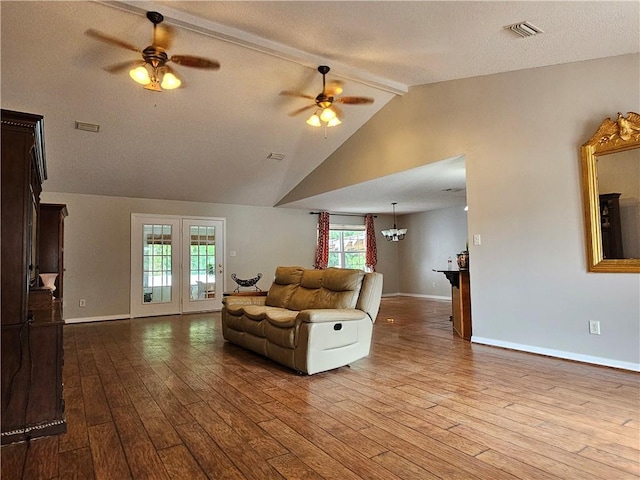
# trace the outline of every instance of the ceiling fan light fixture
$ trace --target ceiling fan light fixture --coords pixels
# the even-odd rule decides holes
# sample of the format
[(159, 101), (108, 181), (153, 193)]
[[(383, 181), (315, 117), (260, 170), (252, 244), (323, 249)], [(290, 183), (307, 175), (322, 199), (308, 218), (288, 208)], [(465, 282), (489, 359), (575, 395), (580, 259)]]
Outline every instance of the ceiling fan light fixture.
[(149, 82), (149, 83), (144, 86), (144, 88), (148, 90), (157, 92), (161, 92), (162, 90), (160, 83), (155, 77), (152, 77)]
[(320, 120), (326, 123), (327, 123), (336, 118), (336, 114), (335, 111), (330, 108), (324, 108), (321, 113), (320, 116)]
[(320, 127), (321, 125), (320, 117), (316, 114), (318, 113), (315, 113), (305, 122), (309, 125), (315, 127)]
[(180, 79), (170, 72), (166, 72), (163, 76), (163, 78), (161, 83), (161, 87), (168, 90), (175, 89), (180, 87), (181, 83)]
[(129, 72), (130, 77), (136, 82), (142, 85), (146, 85), (150, 83), (151, 79), (147, 70), (145, 66), (141, 65), (133, 69)]
[(341, 124), (342, 123), (338, 117), (337, 116), (328, 122), (327, 123), (327, 127), (333, 127)]

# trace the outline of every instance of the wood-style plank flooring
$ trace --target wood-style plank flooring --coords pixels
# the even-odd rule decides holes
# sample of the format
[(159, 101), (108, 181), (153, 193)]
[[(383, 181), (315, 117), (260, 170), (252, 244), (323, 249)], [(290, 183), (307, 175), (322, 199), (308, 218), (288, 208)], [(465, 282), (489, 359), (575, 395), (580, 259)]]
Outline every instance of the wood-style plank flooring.
[(614, 480), (640, 478), (640, 374), (471, 344), (452, 335), (449, 302), (403, 297), (383, 299), (370, 356), (345, 368), (305, 377), (223, 341), (219, 313), (152, 318), (65, 326), (64, 390), (68, 428), (67, 434), (1, 447), (2, 479), (273, 479), (527, 479)]

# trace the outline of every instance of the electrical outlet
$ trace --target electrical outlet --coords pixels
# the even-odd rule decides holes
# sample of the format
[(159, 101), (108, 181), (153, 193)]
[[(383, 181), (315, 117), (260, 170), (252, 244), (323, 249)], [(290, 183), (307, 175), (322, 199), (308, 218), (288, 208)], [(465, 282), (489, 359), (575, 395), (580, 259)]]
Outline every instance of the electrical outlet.
[(479, 234), (474, 234), (473, 237), (473, 244), (474, 246), (478, 246), (481, 245), (481, 235)]
[(600, 322), (598, 321), (590, 320), (589, 323), (589, 333), (595, 335), (600, 335)]
[(80, 299), (79, 302), (79, 306), (82, 307), (86, 307), (86, 300), (84, 299)]

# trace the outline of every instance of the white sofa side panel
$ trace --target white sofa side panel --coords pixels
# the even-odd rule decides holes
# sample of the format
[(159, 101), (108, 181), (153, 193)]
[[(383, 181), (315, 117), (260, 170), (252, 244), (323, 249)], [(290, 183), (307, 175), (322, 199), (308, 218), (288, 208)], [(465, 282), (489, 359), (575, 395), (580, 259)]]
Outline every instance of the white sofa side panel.
[(300, 325), (298, 344), (307, 344), (306, 355), (296, 356), (297, 369), (311, 375), (320, 372), (337, 368), (365, 357), (369, 355), (373, 326), (369, 317), (355, 321), (320, 323), (304, 323)]

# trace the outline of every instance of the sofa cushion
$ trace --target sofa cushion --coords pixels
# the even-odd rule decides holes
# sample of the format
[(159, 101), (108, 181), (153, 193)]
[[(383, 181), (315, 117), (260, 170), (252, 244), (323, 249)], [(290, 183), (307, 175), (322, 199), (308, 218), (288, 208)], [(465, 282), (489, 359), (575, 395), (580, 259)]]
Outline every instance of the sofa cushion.
[(300, 311), (305, 309), (312, 308), (314, 304), (319, 291), (322, 285), (324, 270), (305, 270), (302, 275), (299, 286), (294, 292), (288, 304), (288, 309)]
[(281, 328), (269, 322), (265, 322), (264, 331), (265, 336), (269, 343), (272, 343), (279, 346), (292, 349), (295, 348), (295, 337), (296, 327)]
[(364, 272), (360, 270), (348, 269), (329, 268), (324, 271), (322, 286), (317, 294), (316, 301), (312, 308), (318, 309), (325, 308), (334, 308), (343, 309), (356, 307), (361, 288)]
[(294, 327), (299, 312), (290, 310), (282, 309), (272, 309), (267, 312), (266, 316), (266, 320), (273, 325), (282, 328)]
[(302, 267), (277, 267), (274, 281), (267, 294), (266, 305), (283, 308), (287, 308), (290, 300), (293, 294), (298, 287), (304, 270)]
[(239, 316), (243, 315), (244, 311), (244, 307), (247, 305), (237, 304), (232, 305), (226, 304), (225, 308), (228, 313), (229, 314), (233, 316)]
[(246, 305), (243, 309), (246, 317), (252, 320), (262, 320), (266, 318), (266, 310), (270, 307), (264, 306), (260, 306)]

